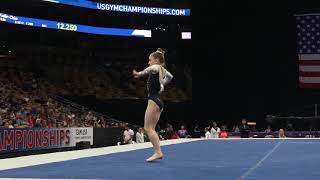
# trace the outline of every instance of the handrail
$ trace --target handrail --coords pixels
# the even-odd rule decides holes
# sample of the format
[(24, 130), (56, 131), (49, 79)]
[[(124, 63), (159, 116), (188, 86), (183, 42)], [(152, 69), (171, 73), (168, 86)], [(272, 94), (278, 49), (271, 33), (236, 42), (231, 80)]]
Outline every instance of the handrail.
[(104, 114), (91, 110), (88, 108), (84, 106), (80, 105), (65, 98), (54, 94), (49, 94), (49, 97), (65, 105), (68, 105), (75, 110), (83, 112), (83, 110), (87, 111), (91, 111), (94, 115), (101, 117), (103, 117), (109, 120), (110, 121), (117, 123), (125, 123), (132, 126), (137, 126), (139, 125), (135, 125), (118, 120), (110, 117)]

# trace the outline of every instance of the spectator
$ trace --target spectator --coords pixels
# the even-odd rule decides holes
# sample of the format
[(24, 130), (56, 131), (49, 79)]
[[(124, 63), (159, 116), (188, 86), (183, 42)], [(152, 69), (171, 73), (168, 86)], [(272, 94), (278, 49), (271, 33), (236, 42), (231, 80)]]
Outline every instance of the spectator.
[(191, 135), (195, 138), (200, 138), (201, 134), (201, 132), (198, 124), (196, 123), (193, 130), (193, 135)]
[(8, 126), (10, 126), (9, 122), (5, 121), (4, 126), (4, 128), (8, 128), (6, 129), (11, 128)]
[(225, 126), (222, 126), (221, 131), (219, 135), (219, 138), (228, 138), (228, 132), (227, 134)]
[(13, 121), (11, 120), (9, 120), (8, 125), (7, 129), (8, 128), (14, 128), (13, 123)]
[(53, 128), (53, 121), (49, 120), (51, 121), (48, 121), (47, 128)]
[(141, 143), (145, 142), (144, 139), (144, 135), (143, 128), (140, 127), (138, 130), (138, 132), (136, 134), (136, 143)]
[(237, 125), (233, 126), (233, 127), (232, 131), (236, 133), (239, 133), (240, 131), (238, 125)]
[(132, 144), (133, 137), (134, 135), (134, 131), (127, 126), (126, 125), (125, 130), (123, 134), (124, 144)]
[(28, 116), (27, 120), (29, 127), (34, 127), (34, 120), (32, 115), (28, 113), (27, 116)]
[(4, 121), (1, 117), (0, 115), (0, 126), (4, 126)]
[(179, 137), (175, 131), (171, 137), (171, 139), (178, 139)]
[(207, 126), (204, 131), (205, 131), (205, 138), (207, 139), (211, 138), (211, 132), (210, 134), (209, 130)]
[(164, 139), (177, 139), (179, 137), (175, 131), (174, 130), (172, 126), (173, 125), (168, 124), (168, 126), (165, 131), (164, 135)]
[(41, 128), (42, 127), (41, 122), (41, 118), (39, 117), (37, 117), (34, 125), (35, 128)]
[(47, 121), (48, 120), (43, 119), (42, 122), (41, 127), (44, 128), (48, 128)]
[(211, 137), (214, 138), (219, 138), (219, 134), (221, 131), (219, 127), (218, 127), (216, 122), (213, 122), (212, 124), (211, 133)]
[(278, 137), (281, 138), (286, 138), (285, 133), (286, 132), (282, 129), (280, 129), (278, 133)]
[(248, 125), (247, 124), (246, 119), (242, 119), (242, 123), (239, 129), (240, 131), (241, 138), (249, 138), (250, 129)]
[(29, 124), (23, 120), (22, 119), (21, 115), (17, 113), (15, 120), (16, 123), (14, 124), (17, 124), (18, 127), (25, 126)]
[(251, 128), (251, 132), (258, 132), (258, 130), (257, 130), (255, 125), (254, 124)]
[(184, 126), (185, 125), (182, 125), (180, 130), (178, 130), (178, 135), (180, 138), (184, 138), (188, 137), (188, 133)]
[(273, 132), (272, 131), (271, 127), (272, 126), (268, 125), (264, 132), (269, 133)]

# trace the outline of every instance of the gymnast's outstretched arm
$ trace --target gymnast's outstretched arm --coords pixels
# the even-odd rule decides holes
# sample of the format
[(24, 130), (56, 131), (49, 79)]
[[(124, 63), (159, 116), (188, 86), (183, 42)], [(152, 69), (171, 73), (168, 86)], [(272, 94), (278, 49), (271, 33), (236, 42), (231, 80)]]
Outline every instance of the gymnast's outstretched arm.
[(142, 77), (150, 74), (151, 73), (158, 73), (160, 68), (160, 65), (154, 65), (150, 66), (143, 70), (139, 72), (138, 72), (134, 70), (133, 73), (134, 76)]

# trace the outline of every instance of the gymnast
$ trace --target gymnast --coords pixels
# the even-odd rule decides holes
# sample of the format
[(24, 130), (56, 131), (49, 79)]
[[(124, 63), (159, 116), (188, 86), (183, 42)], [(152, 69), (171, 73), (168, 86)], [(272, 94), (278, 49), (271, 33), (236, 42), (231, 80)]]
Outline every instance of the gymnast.
[(164, 87), (172, 80), (173, 76), (171, 73), (164, 68), (165, 64), (165, 58), (164, 56), (165, 52), (160, 48), (156, 49), (158, 50), (149, 55), (149, 61), (148, 63), (149, 67), (139, 72), (133, 69), (133, 78), (137, 78), (149, 75), (147, 85), (148, 95), (148, 104), (145, 112), (144, 123), (144, 128), (153, 146), (154, 150), (154, 154), (145, 161), (149, 162), (154, 161), (158, 159), (162, 159), (164, 155), (160, 147), (160, 142), (159, 137), (155, 130), (157, 124), (164, 107), (164, 103), (160, 98), (160, 94), (164, 91)]

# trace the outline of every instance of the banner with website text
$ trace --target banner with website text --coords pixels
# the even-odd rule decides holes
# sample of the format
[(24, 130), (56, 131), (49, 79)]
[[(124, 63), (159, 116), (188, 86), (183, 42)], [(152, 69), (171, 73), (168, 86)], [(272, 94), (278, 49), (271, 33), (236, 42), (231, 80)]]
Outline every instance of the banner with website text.
[(99, 10), (110, 11), (114, 11), (128, 13), (135, 13), (150, 14), (159, 15), (178, 16), (190, 16), (190, 9), (185, 9), (167, 8), (155, 7), (141, 6), (137, 6), (121, 4), (114, 4), (100, 3), (87, 0), (41, 0), (44, 1), (51, 2), (61, 4), (69, 5), (87, 8)]

